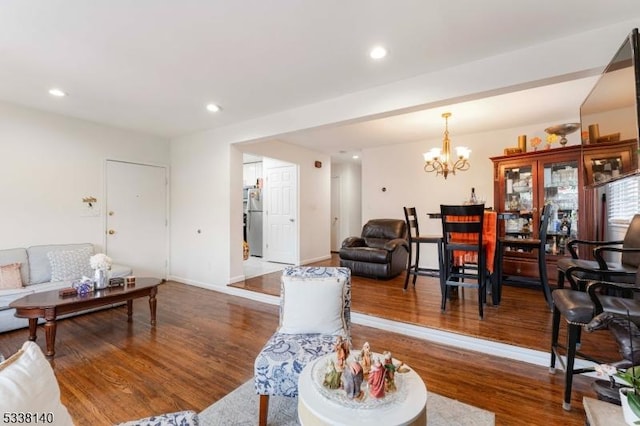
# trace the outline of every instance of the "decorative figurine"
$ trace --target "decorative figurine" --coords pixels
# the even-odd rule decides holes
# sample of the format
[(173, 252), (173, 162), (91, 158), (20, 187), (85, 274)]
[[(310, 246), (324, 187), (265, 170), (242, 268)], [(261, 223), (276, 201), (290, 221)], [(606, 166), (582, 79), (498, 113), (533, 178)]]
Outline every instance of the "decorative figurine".
[(361, 387), (363, 380), (363, 370), (361, 365), (357, 362), (351, 362), (346, 365), (342, 372), (341, 381), (347, 397), (351, 399), (358, 399), (362, 398), (363, 394)]
[(327, 367), (323, 383), (323, 387), (324, 386), (330, 389), (337, 389), (340, 387), (341, 379), (341, 373), (337, 371), (334, 363), (331, 359), (327, 364)]
[(368, 379), (369, 389), (370, 396), (374, 398), (383, 398), (385, 394), (384, 386), (385, 384), (385, 375), (386, 370), (383, 365), (379, 358), (376, 358), (371, 367)]
[(336, 367), (338, 371), (343, 371), (345, 364), (350, 352), (349, 345), (348, 341), (344, 340), (342, 336), (338, 336), (338, 337), (334, 346), (334, 349), (336, 353), (337, 361), (337, 365)]
[(395, 374), (396, 368), (393, 363), (392, 354), (388, 351), (383, 352), (384, 360), (384, 368), (386, 372), (385, 377), (385, 392), (392, 392), (396, 391), (395, 378)]
[(367, 342), (365, 342), (362, 349), (359, 359), (363, 369), (364, 376), (367, 377), (371, 369), (371, 355), (370, 344)]

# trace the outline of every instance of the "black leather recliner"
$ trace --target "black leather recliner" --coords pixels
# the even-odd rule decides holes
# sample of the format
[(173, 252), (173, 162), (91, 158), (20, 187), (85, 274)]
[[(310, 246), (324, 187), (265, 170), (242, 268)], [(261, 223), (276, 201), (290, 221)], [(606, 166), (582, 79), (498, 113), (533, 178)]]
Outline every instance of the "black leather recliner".
[(339, 254), (341, 267), (348, 267), (353, 275), (387, 279), (393, 278), (406, 270), (409, 250), (405, 220), (389, 219), (372, 219), (365, 224), (362, 231), (361, 237), (349, 237), (343, 241)]

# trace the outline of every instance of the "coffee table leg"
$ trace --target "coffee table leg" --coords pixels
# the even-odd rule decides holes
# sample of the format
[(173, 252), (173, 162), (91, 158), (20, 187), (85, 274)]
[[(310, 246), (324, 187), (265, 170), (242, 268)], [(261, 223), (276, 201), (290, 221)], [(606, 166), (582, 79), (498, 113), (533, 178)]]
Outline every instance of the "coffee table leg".
[(54, 357), (55, 353), (55, 344), (56, 332), (57, 324), (55, 319), (47, 320), (44, 326), (46, 339), (46, 356), (52, 358)]
[(156, 310), (157, 302), (156, 297), (157, 291), (157, 287), (153, 287), (150, 292), (149, 299), (150, 312), (151, 320), (151, 325), (155, 326), (156, 324)]
[(28, 319), (29, 323), (29, 341), (36, 341), (37, 337), (37, 325), (38, 319), (36, 318), (30, 318)]
[(127, 300), (127, 314), (128, 318), (127, 320), (128, 322), (132, 322), (133, 306), (133, 300), (131, 299), (129, 300)]

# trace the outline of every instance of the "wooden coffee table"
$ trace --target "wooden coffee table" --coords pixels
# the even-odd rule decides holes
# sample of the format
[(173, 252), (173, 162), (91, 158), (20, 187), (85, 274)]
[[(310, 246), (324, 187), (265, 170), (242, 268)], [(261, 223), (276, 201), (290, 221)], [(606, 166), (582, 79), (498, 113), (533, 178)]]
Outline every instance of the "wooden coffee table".
[(27, 295), (10, 303), (9, 307), (16, 309), (15, 316), (21, 318), (27, 318), (29, 322), (29, 340), (35, 341), (38, 319), (42, 318), (46, 321), (44, 325), (46, 341), (46, 354), (47, 358), (53, 358), (57, 325), (56, 320), (59, 316), (93, 308), (125, 301), (127, 302), (127, 313), (128, 321), (132, 322), (133, 306), (133, 299), (149, 296), (151, 323), (154, 327), (156, 323), (156, 300), (157, 288), (164, 280), (156, 278), (136, 278), (135, 285), (129, 286), (112, 287), (102, 290), (94, 291), (84, 295), (61, 297), (58, 290), (54, 290)]

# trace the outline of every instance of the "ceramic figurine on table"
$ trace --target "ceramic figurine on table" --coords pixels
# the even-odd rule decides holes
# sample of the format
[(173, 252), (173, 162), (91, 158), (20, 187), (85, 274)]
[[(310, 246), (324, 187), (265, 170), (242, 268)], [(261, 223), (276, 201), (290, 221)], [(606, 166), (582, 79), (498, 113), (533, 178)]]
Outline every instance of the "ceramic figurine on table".
[(334, 346), (334, 349), (336, 353), (337, 361), (337, 365), (336, 367), (338, 371), (342, 371), (344, 367), (350, 352), (349, 345), (348, 341), (344, 340), (342, 336), (338, 336), (338, 337)]
[(393, 363), (392, 354), (388, 351), (383, 352), (384, 359), (385, 379), (385, 392), (393, 392), (396, 390), (395, 379), (395, 374), (396, 368)]
[(337, 371), (334, 362), (330, 360), (327, 364), (327, 368), (324, 379), (323, 384), (326, 387), (330, 389), (337, 389), (340, 387), (341, 379), (341, 373)]
[(385, 393), (384, 387), (385, 385), (385, 375), (386, 370), (383, 365), (379, 358), (376, 358), (371, 367), (368, 379), (369, 389), (370, 396), (376, 398), (380, 398), (384, 397)]
[(361, 391), (361, 387), (363, 380), (363, 370), (361, 365), (357, 362), (348, 362), (342, 372), (341, 381), (347, 397), (351, 399), (359, 399), (363, 396), (363, 392)]
[(361, 351), (359, 359), (360, 363), (362, 366), (365, 377), (368, 375), (371, 369), (371, 355), (370, 344), (367, 342), (365, 342)]

